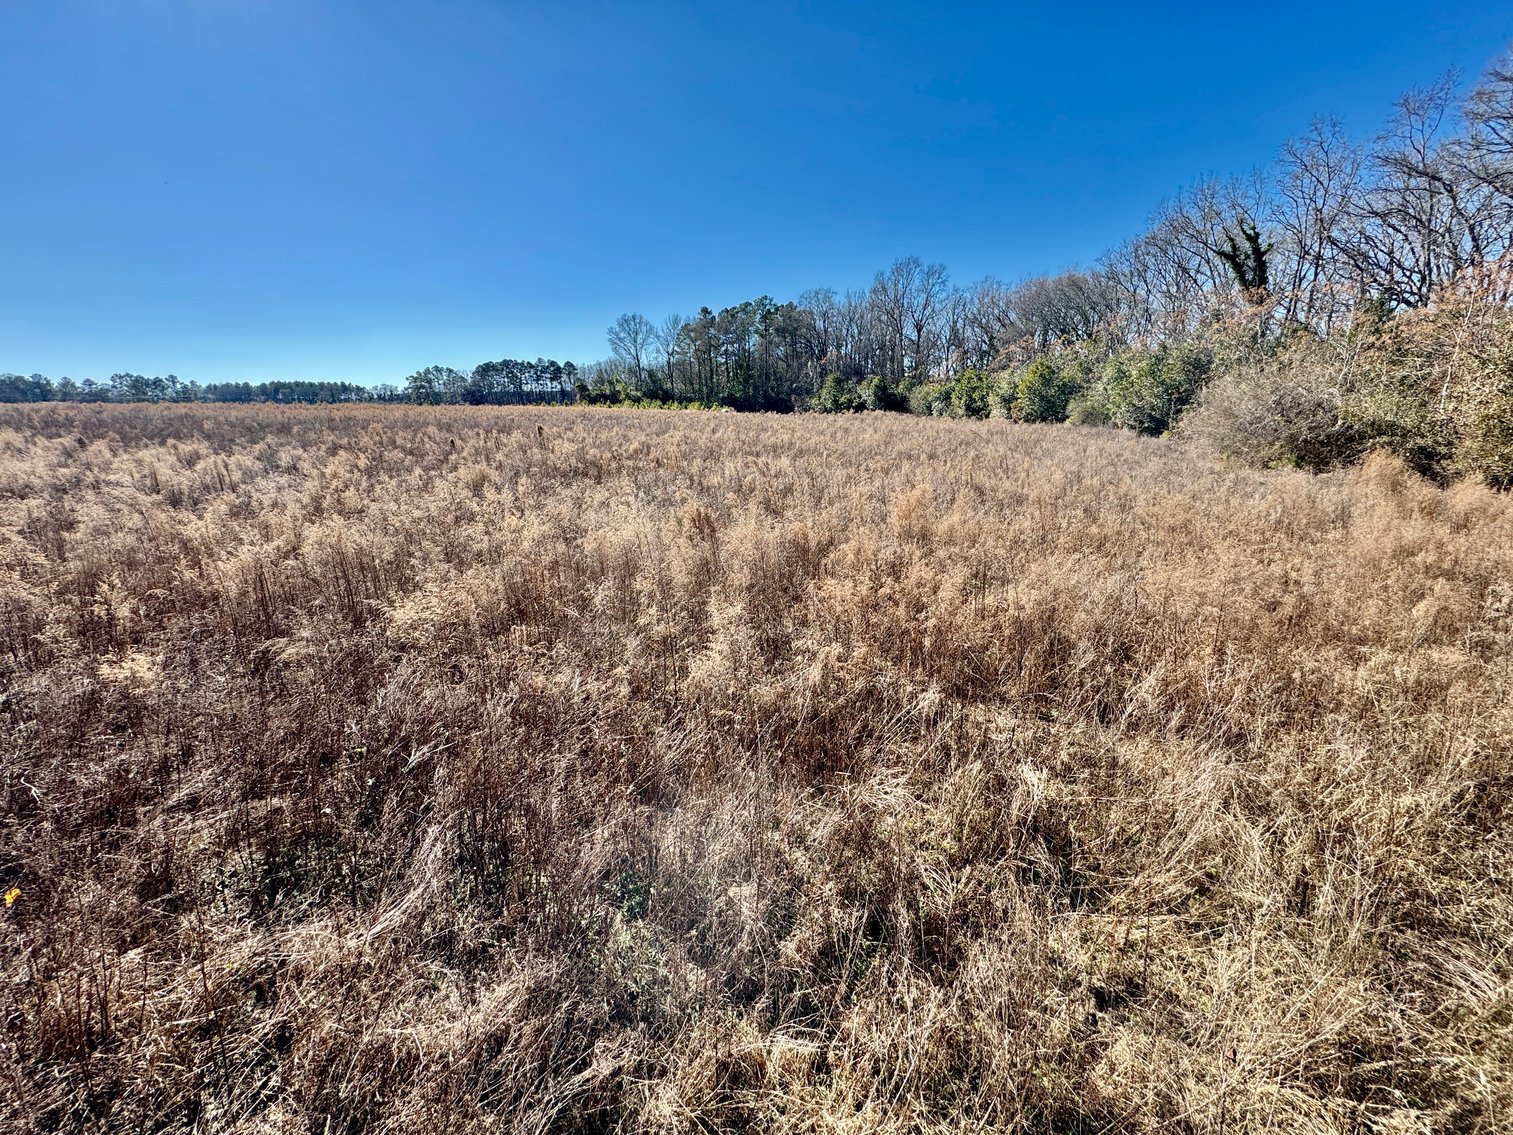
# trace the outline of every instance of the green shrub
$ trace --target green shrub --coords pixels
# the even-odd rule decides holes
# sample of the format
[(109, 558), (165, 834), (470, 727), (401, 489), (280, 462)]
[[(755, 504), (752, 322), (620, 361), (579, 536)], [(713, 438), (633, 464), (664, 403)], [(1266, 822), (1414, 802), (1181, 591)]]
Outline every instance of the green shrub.
[(1046, 357), (1033, 361), (1020, 377), (1014, 389), (1013, 412), (1015, 417), (1025, 422), (1057, 422), (1067, 420), (1069, 402), (1084, 388), (1083, 378), (1071, 366)]
[(909, 409), (908, 400), (885, 379), (880, 376), (873, 375), (864, 379), (857, 389), (857, 397), (863, 409), (882, 411), (905, 411)]
[(1100, 385), (1088, 387), (1068, 401), (1067, 420), (1072, 425), (1105, 427), (1111, 424), (1106, 393)]
[(1185, 344), (1177, 347), (1164, 347), (1154, 350), (1132, 349), (1115, 356), (1106, 363), (1102, 375), (1107, 391), (1107, 407), (1112, 424), (1147, 434), (1165, 433), (1196, 395), (1212, 368), (1212, 353), (1199, 345)]
[(949, 403), (951, 415), (955, 417), (978, 418), (988, 418), (992, 410), (996, 394), (1002, 386), (991, 374), (975, 369), (970, 369), (962, 372), (951, 386)]
[(857, 411), (863, 408), (862, 400), (858, 397), (857, 391), (837, 373), (831, 373), (826, 378), (820, 390), (811, 401), (810, 410), (823, 413), (845, 413)]
[(1008, 376), (998, 385), (993, 394), (989, 417), (994, 419), (1015, 420), (1014, 408), (1015, 402), (1015, 385), (1011, 380), (1012, 376)]
[(914, 386), (908, 391), (907, 398), (909, 413), (921, 416), (945, 416), (950, 415), (953, 384), (942, 382), (926, 382)]

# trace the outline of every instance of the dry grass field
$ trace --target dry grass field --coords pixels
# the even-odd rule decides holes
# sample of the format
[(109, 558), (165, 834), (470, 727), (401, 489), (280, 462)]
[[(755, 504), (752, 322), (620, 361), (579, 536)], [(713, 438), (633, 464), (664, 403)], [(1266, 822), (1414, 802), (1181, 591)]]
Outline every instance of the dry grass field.
[(578, 410), (49, 406), (0, 410), (0, 1094), (6, 1131), (399, 1132), (1505, 1132), (1513, 1129), (1513, 499), (1472, 484), (1437, 490), (1383, 457), (1329, 476), (1229, 469), (1180, 444), (1103, 431), (873, 415), (833, 418)]

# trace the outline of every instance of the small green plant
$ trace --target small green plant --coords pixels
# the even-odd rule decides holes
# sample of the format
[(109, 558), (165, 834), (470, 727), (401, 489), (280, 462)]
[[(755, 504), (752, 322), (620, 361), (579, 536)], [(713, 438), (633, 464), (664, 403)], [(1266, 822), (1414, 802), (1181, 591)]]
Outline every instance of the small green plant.
[(628, 920), (637, 920), (644, 918), (655, 889), (649, 879), (633, 868), (626, 868), (607, 884), (608, 898), (617, 906)]

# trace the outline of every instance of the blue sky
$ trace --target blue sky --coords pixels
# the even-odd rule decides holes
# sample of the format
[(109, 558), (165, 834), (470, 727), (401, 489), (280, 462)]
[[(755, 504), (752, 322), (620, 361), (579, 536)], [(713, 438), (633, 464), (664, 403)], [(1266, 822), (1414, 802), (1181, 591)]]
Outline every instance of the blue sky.
[(623, 310), (659, 317), (767, 294), (784, 300), (811, 286), (856, 287), (901, 254), (942, 261), (963, 284), (990, 273), (1007, 279), (1087, 262), (1137, 230), (1159, 199), (1202, 175), (1241, 172), (1266, 161), (1317, 113), (1338, 114), (1356, 135), (1374, 132), (1398, 94), (1455, 66), (1472, 77), (1513, 40), (1513, 4), (1464, 2), (1344, 4), (636, 4), (295, 0), (0, 0), (0, 370), (102, 378), (120, 369), (210, 381), (288, 378), (394, 382), (423, 365), (542, 355), (585, 362), (606, 354), (602, 330)]

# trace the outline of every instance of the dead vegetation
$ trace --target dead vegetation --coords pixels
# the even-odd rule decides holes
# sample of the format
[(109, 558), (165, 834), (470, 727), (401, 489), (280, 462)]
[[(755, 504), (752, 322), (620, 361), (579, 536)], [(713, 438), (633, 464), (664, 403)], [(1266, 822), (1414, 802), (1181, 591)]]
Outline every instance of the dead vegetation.
[(1508, 882), (1513, 741), (1513, 499), (1473, 484), (1438, 490), (1384, 457), (1329, 476), (1226, 470), (1173, 443), (1101, 431), (879, 417), (833, 419), (593, 411), (44, 406), (0, 411), (0, 728), (4, 728), (0, 1090), (11, 1131), (553, 1131), (1496, 1132), (1513, 1127), (1513, 903)]

